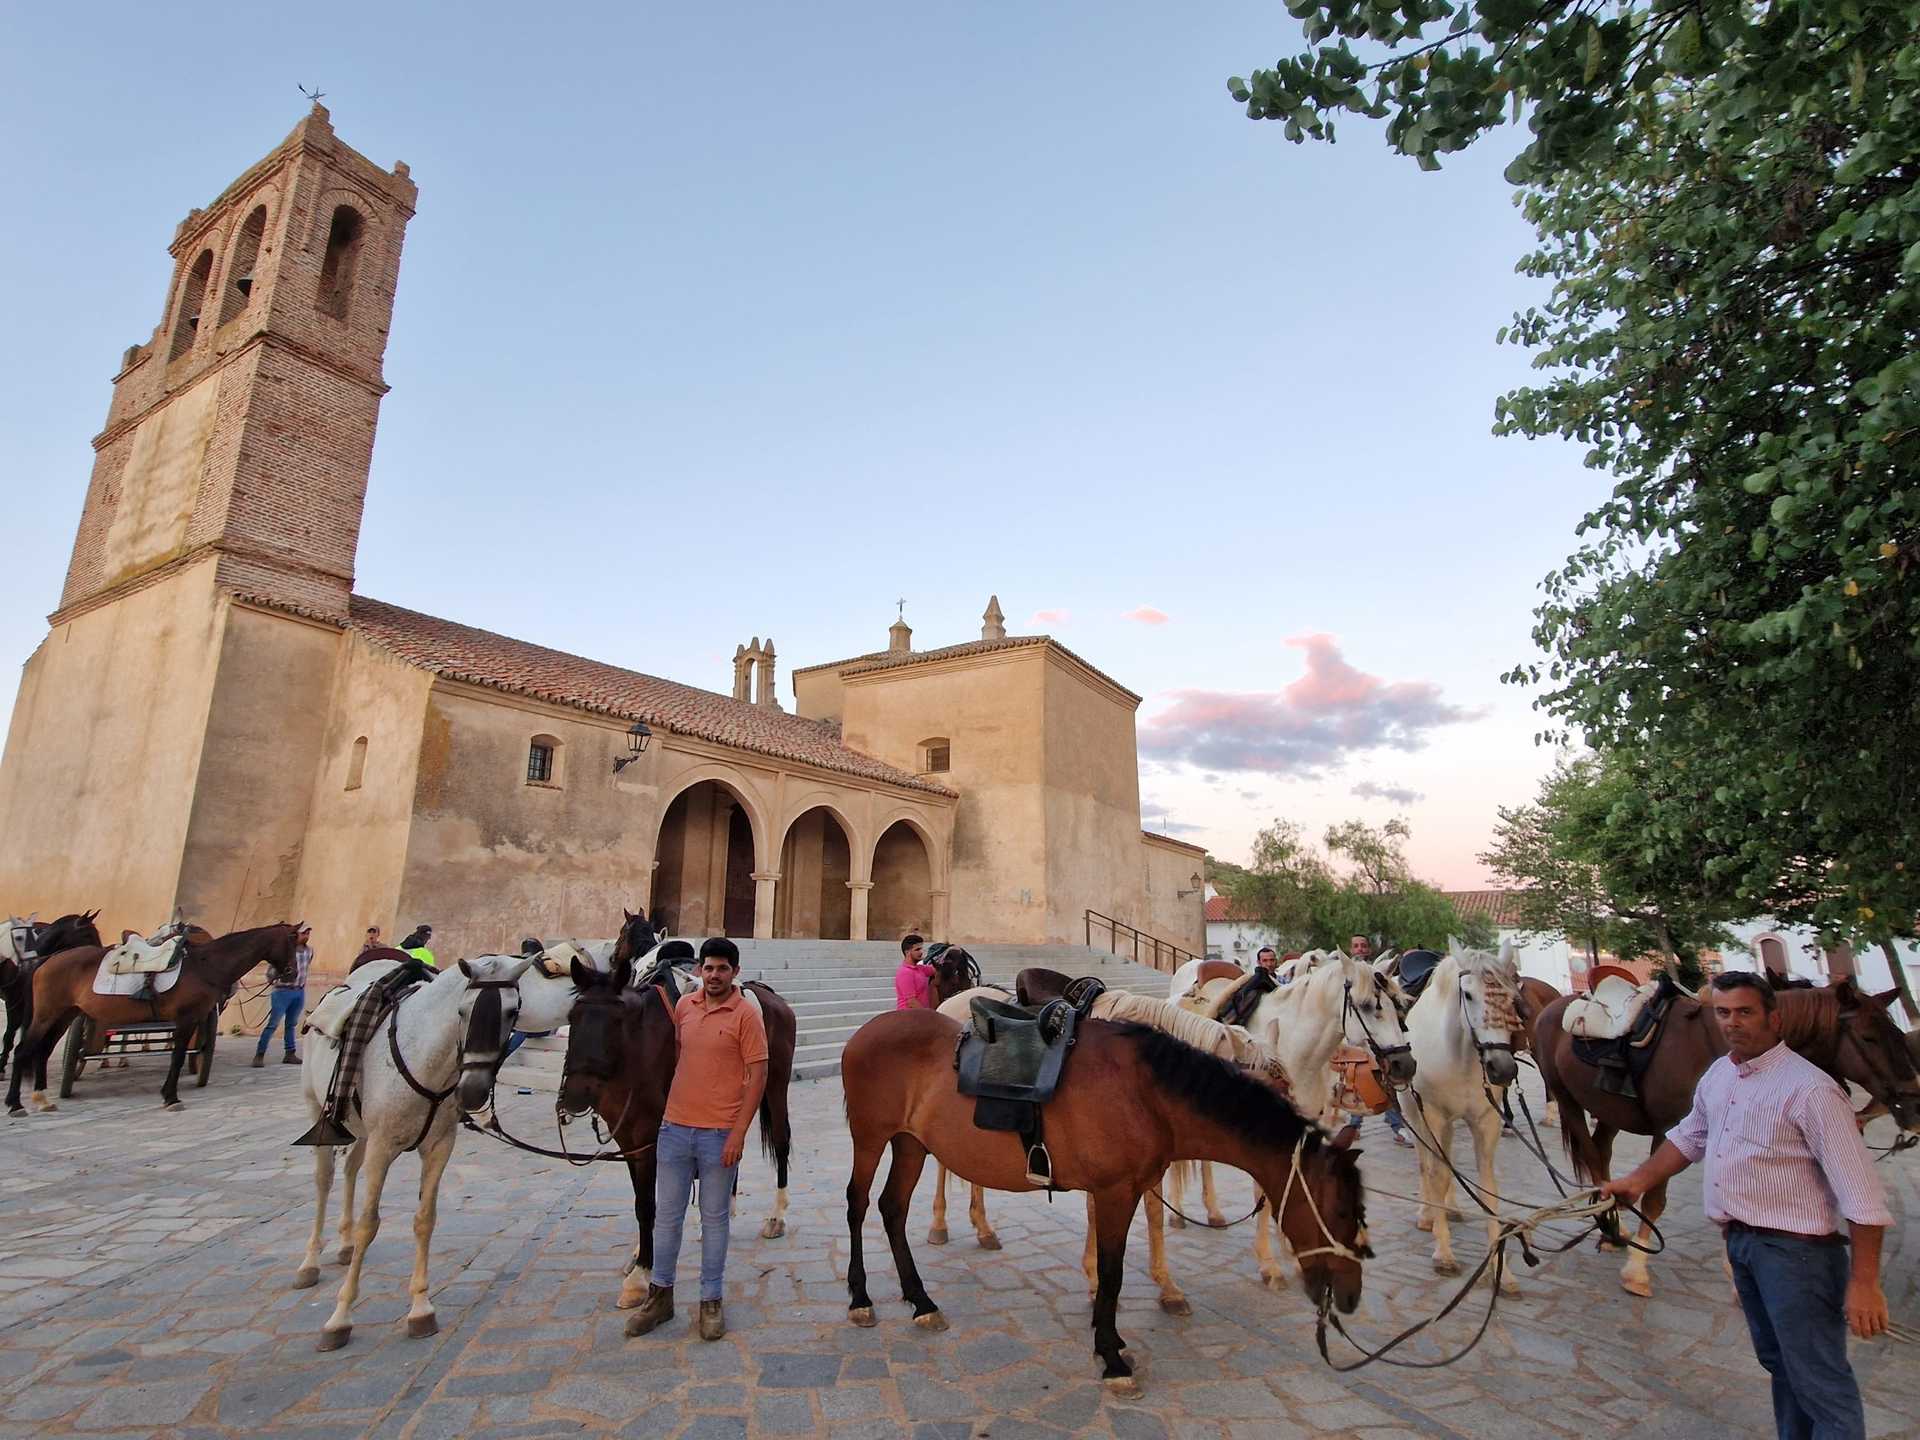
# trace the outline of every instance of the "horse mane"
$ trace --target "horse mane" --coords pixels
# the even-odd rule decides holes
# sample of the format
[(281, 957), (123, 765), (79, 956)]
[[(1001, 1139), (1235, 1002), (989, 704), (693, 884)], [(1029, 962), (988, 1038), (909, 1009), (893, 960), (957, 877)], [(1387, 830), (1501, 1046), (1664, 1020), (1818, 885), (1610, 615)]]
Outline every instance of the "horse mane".
[(1834, 1039), (1839, 1027), (1839, 996), (1830, 986), (1777, 992), (1774, 997), (1775, 1007), (1781, 1017), (1782, 1041), (1795, 1050)]
[(1142, 1060), (1159, 1085), (1250, 1143), (1268, 1149), (1288, 1149), (1305, 1137), (1305, 1153), (1314, 1153), (1326, 1136), (1274, 1089), (1243, 1074), (1235, 1065), (1195, 1048), (1165, 1032), (1130, 1022), (1114, 1024), (1115, 1031), (1135, 1045)]

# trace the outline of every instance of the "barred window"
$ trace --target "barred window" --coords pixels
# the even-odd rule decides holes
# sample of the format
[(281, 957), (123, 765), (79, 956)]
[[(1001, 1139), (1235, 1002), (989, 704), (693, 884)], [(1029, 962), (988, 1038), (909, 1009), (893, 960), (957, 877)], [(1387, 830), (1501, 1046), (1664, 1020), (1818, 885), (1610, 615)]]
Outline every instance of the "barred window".
[(951, 741), (945, 737), (935, 737), (922, 741), (920, 748), (922, 758), (921, 773), (944, 773), (951, 770)]
[(530, 744), (527, 771), (527, 782), (535, 784), (550, 784), (553, 780), (555, 746), (550, 742), (537, 739)]

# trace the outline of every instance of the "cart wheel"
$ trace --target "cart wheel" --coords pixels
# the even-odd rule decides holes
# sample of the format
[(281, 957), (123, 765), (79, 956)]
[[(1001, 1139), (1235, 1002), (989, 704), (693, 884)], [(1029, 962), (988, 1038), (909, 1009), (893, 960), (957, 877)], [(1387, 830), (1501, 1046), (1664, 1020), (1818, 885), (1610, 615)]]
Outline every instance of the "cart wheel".
[(201, 1028), (198, 1038), (198, 1062), (196, 1076), (196, 1088), (204, 1088), (208, 1083), (219, 1026), (217, 1011), (208, 1016)]
[(92, 1033), (92, 1022), (86, 1015), (76, 1016), (69, 1029), (64, 1048), (58, 1094), (61, 1099), (72, 1098), (76, 1081), (83, 1069), (87, 1045)]

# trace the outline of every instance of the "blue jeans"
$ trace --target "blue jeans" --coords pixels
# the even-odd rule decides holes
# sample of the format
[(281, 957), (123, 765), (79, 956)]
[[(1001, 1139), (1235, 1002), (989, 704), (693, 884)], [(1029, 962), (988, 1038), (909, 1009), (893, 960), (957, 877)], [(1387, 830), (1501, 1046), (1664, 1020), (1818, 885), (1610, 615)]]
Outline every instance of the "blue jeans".
[(1772, 1378), (1772, 1396), (1778, 1440), (1865, 1440), (1863, 1401), (1848, 1359), (1844, 1299), (1851, 1267), (1848, 1248), (1729, 1228), (1726, 1234), (1726, 1251), (1758, 1361)]
[(277, 1023), (282, 1026), (285, 1052), (290, 1055), (296, 1053), (295, 1039), (299, 1017), (304, 1006), (305, 990), (275, 987), (270, 993), (270, 1012), (257, 1044), (256, 1055), (264, 1056)]
[(693, 1180), (700, 1179), (701, 1246), (700, 1299), (720, 1301), (728, 1246), (731, 1202), (737, 1166), (723, 1166), (721, 1161), (729, 1131), (662, 1123), (656, 1146), (656, 1209), (652, 1284), (672, 1289)]

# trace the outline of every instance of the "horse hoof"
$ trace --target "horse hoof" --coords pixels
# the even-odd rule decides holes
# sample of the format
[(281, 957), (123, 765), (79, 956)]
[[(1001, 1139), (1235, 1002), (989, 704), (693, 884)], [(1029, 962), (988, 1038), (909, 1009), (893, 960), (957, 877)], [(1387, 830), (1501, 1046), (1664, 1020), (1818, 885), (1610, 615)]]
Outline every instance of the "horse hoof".
[(10, 1118), (23, 1118), (28, 1115), (28, 1111), (22, 1106), (14, 1106), (9, 1108), (8, 1114)]
[(1186, 1228), (1186, 1222), (1183, 1216), (1170, 1212), (1167, 1221), (1169, 1228), (1178, 1229), (1182, 1229)]
[(320, 1353), (328, 1352), (342, 1348), (349, 1342), (353, 1328), (349, 1325), (336, 1330), (323, 1329), (316, 1348)]
[(1229, 1228), (1224, 1215), (1214, 1212), (1210, 1212), (1208, 1218), (1209, 1228), (1218, 1229)]
[(1145, 1392), (1144, 1386), (1134, 1375), (1106, 1377), (1104, 1383), (1107, 1392), (1117, 1399), (1129, 1400), (1141, 1398)]
[(1423, 1216), (1416, 1221), (1416, 1230), (1423, 1233), (1431, 1233), (1434, 1227), (1434, 1220)]
[(943, 1246), (949, 1243), (950, 1236), (947, 1228), (931, 1228), (928, 1234), (927, 1240), (930, 1245)]
[(918, 1327), (932, 1333), (946, 1332), (949, 1328), (948, 1322), (942, 1313), (936, 1309), (923, 1314), (918, 1314), (913, 1317), (913, 1323)]
[(41, 1101), (37, 1107), (39, 1113), (55, 1113), (59, 1108), (57, 1103), (50, 1101)]
[(167, 1111), (173, 1112), (184, 1111), (186, 1108), (183, 1102), (177, 1100), (166, 1103), (164, 1107)]
[(1443, 1260), (1436, 1258), (1433, 1262), (1432, 1267), (1435, 1273), (1444, 1276), (1454, 1276), (1461, 1273), (1461, 1268), (1457, 1261), (1450, 1259)]
[(1651, 1299), (1653, 1292), (1649, 1279), (1623, 1276), (1621, 1281), (1622, 1287), (1626, 1292), (1640, 1298)]
[(437, 1316), (432, 1312), (417, 1316), (409, 1316), (407, 1320), (407, 1337), (416, 1339), (429, 1337), (438, 1333)]
[(1193, 1312), (1191, 1303), (1182, 1295), (1172, 1297), (1162, 1297), (1159, 1302), (1159, 1306), (1164, 1313), (1178, 1317), (1190, 1317)]
[(1001, 1242), (996, 1233), (988, 1232), (978, 1236), (977, 1239), (979, 1248), (990, 1251), (998, 1251), (1002, 1249)]
[(1504, 1276), (1499, 1283), (1499, 1292), (1503, 1297), (1516, 1298), (1521, 1294), (1521, 1288), (1516, 1279), (1510, 1276)]
[(850, 1322), (854, 1325), (861, 1328), (871, 1328), (877, 1325), (877, 1321), (873, 1307), (868, 1306), (850, 1308), (848, 1316)]
[(763, 1225), (761, 1232), (761, 1238), (766, 1239), (782, 1238), (786, 1233), (786, 1227), (783, 1219), (770, 1217)]
[(318, 1284), (319, 1276), (318, 1267), (304, 1266), (297, 1271), (293, 1281), (292, 1288), (297, 1289), (311, 1288)]
[(1277, 1293), (1284, 1293), (1288, 1288), (1288, 1279), (1284, 1272), (1276, 1271), (1263, 1273), (1262, 1282), (1266, 1288)]

